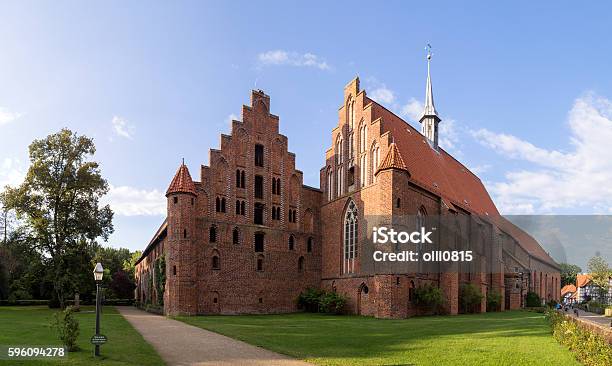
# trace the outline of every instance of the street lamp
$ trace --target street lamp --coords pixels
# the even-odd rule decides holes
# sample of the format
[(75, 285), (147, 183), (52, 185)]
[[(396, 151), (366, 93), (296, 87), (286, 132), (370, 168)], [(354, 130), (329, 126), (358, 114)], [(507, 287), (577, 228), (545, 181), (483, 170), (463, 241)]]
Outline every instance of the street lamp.
[[(104, 271), (102, 265), (98, 262), (95, 267), (93, 272), (96, 283), (96, 317), (95, 334), (96, 336), (100, 335), (100, 309), (101, 305), (100, 294), (100, 284), (102, 280)], [(96, 343), (95, 347), (94, 356), (100, 356), (100, 345)]]

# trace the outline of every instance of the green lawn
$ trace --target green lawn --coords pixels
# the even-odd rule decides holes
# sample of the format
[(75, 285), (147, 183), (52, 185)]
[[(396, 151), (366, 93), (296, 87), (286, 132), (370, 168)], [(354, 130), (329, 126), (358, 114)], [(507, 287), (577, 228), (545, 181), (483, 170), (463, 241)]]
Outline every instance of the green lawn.
[[(68, 354), (67, 358), (51, 360), (6, 361), (0, 360), (0, 365), (161, 365), (165, 365), (155, 351), (129, 323), (112, 307), (105, 307), (101, 320), (101, 333), (107, 336), (109, 342), (101, 347), (102, 357), (96, 360), (93, 356), (93, 347), (89, 342), (95, 328), (95, 315), (93, 307), (83, 307), (81, 312), (76, 315), (80, 325), (79, 345), (82, 350)], [(61, 345), (56, 336), (55, 330), (49, 327), (54, 310), (43, 307), (28, 306), (26, 307), (0, 307), (0, 345), (10, 346), (23, 345)]]
[(281, 353), (322, 365), (504, 365), (579, 365), (570, 352), (557, 343), (553, 338), (542, 314), (519, 311), (453, 316), (419, 317), (402, 320), (385, 320), (354, 316), (334, 316), (311, 314), (178, 317), (178, 320)]

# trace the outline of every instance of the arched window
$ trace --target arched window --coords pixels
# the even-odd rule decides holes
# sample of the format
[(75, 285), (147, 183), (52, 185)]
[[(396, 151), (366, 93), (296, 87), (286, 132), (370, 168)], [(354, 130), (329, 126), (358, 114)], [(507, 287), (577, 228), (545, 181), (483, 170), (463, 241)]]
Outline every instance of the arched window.
[(313, 238), (311, 237), (309, 237), (307, 241), (307, 252), (312, 252), (313, 242)]
[(232, 235), (233, 239), (233, 244), (240, 244), (240, 232), (238, 228), (234, 228), (233, 231)]
[(236, 215), (240, 215), (240, 210), (241, 204), (240, 200), (236, 200), (235, 211)]
[(276, 182), (276, 178), (273, 177), (272, 180), (272, 194), (277, 194)]
[(241, 170), (240, 184), (240, 188), (245, 188), (246, 184), (245, 186), (245, 171), (243, 170)]
[(217, 212), (221, 212), (221, 201), (219, 197), (216, 197), (215, 206), (215, 211)]
[(240, 169), (237, 169), (236, 172), (236, 187), (239, 188), (241, 187), (241, 173)]
[(360, 183), (361, 187), (364, 187), (367, 183), (367, 154), (363, 154), (361, 157), (360, 168)]
[(373, 184), (376, 180), (375, 174), (376, 170), (379, 166), (380, 150), (378, 143), (375, 142), (372, 146), (370, 153), (370, 163), (369, 182)]
[(220, 258), (217, 252), (215, 252), (212, 257), (212, 263), (211, 261), (212, 269), (215, 270), (219, 270), (220, 268)]
[(304, 270), (304, 261), (305, 261), (303, 256), (300, 256), (298, 260), (298, 270), (299, 272), (303, 272)]
[(187, 231), (188, 230), (184, 229), (183, 234), (183, 238), (185, 238), (186, 240), (187, 236)]
[(350, 133), (348, 139), (348, 158), (351, 159), (354, 157), (354, 137), (353, 133)]
[(336, 158), (336, 164), (339, 165), (343, 163), (343, 140), (341, 135), (337, 135), (335, 152)]
[(290, 235), (289, 238), (288, 242), (289, 250), (294, 250), (295, 244), (295, 239), (293, 235)]
[(357, 241), (358, 243), (358, 212), (355, 203), (351, 200), (348, 205), (344, 217), (344, 236), (343, 273), (354, 273), (355, 260), (358, 254)]
[(226, 211), (226, 200), (227, 199), (223, 198), (221, 200), (221, 212), (225, 213)]
[(281, 180), (282, 179), (278, 178), (276, 180), (276, 189), (277, 195), (281, 195)]
[(347, 117), (346, 119), (348, 123), (349, 128), (351, 131), (354, 127), (354, 121), (355, 117), (354, 108), (354, 101), (352, 97), (349, 97), (348, 101), (347, 102)]
[(328, 167), (327, 172), (327, 186), (328, 200), (330, 201), (332, 200), (334, 196), (333, 195), (334, 186), (333, 185), (333, 179), (332, 168), (330, 167)]
[(214, 225), (210, 227), (209, 232), (209, 242), (211, 243), (215, 243), (217, 240), (217, 232), (216, 225), (215, 227)]

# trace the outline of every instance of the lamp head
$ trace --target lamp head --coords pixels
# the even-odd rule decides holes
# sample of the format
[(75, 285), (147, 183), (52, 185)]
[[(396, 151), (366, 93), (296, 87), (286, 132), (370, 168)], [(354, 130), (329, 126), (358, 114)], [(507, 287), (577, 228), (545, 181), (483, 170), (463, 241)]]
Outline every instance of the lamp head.
[(95, 267), (93, 271), (94, 277), (96, 282), (98, 282), (102, 281), (104, 270), (101, 264), (101, 263), (98, 262)]

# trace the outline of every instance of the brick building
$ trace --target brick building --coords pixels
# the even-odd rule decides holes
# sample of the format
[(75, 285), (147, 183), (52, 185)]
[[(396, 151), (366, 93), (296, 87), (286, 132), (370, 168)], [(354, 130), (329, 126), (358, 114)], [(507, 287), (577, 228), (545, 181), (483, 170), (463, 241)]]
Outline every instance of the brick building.
[[(425, 284), (432, 284), (443, 289), (448, 313), (458, 314), (461, 284), (469, 283), (476, 285), (484, 295), (493, 289), (503, 296), (503, 310), (523, 307), (527, 291), (535, 291), (543, 299), (560, 299), (560, 276), (558, 266), (533, 238), (501, 216), (478, 177), (438, 145), (438, 125), (441, 121), (435, 108), (428, 63), (425, 110), (421, 119), (422, 133), (367, 96), (356, 77), (345, 88), (337, 125), (331, 133), (332, 147), (325, 152), (325, 165), (320, 172), (320, 189), (303, 185), (303, 173), (295, 168), (295, 155), (287, 150), (287, 137), (279, 134), (279, 118), (270, 113), (270, 98), (261, 91), (252, 91), (250, 106), (242, 106), (242, 121), (232, 121), (231, 135), (221, 135), (220, 149), (210, 149), (210, 166), (202, 166), (199, 181), (193, 181), (186, 166), (180, 166), (167, 191), (167, 217), (146, 248), (136, 267), (136, 299), (142, 303), (163, 304), (165, 314), (201, 314), (276, 313), (297, 311), (295, 299), (306, 287), (321, 287), (344, 294), (348, 299), (347, 312), (386, 318), (408, 317), (420, 312), (411, 302), (414, 289)], [(440, 237), (451, 238), (453, 248), (472, 248), (477, 256), (468, 269), (459, 264), (441, 264), (434, 267), (376, 268), (366, 263), (366, 243), (374, 217), (414, 217), (418, 226), (427, 226), (435, 218), (443, 218), (452, 228), (437, 231)], [(486, 311), (484, 298), (477, 311)]]

